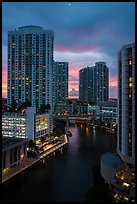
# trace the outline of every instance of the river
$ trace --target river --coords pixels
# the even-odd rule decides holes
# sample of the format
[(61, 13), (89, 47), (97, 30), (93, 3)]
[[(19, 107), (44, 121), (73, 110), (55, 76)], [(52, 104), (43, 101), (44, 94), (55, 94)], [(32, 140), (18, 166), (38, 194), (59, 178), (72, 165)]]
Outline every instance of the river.
[(83, 124), (72, 126), (69, 129), (73, 136), (69, 138), (69, 142), (68, 146), (63, 148), (63, 153), (58, 153), (54, 156), (50, 156), (45, 163), (39, 162), (24, 172), (11, 179), (11, 180), (3, 184), (3, 201), (5, 202), (9, 201), (14, 202), (32, 202), (81, 202), (85, 202), (85, 193), (89, 188), (93, 186), (93, 179), (92, 168), (94, 164), (100, 168), (100, 155), (103, 153), (108, 151), (113, 152), (116, 146), (116, 136), (112, 135), (104, 131), (100, 128), (96, 128), (95, 131), (92, 126), (87, 127)]

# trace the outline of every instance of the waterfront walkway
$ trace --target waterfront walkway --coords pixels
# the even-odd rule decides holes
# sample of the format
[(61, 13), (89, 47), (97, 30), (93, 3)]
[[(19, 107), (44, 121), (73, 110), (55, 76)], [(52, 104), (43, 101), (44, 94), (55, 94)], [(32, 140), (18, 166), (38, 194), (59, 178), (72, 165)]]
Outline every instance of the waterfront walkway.
[(14, 176), (21, 172), (33, 164), (39, 160), (36, 158), (27, 158), (27, 157), (22, 160), (24, 161), (20, 161), (20, 163), (14, 167), (13, 167), (6, 173), (2, 174), (2, 183), (8, 180)]
[(58, 149), (62, 148), (62, 147), (68, 143), (67, 136), (65, 136), (64, 139), (65, 140), (60, 143), (58, 143), (54, 146), (45, 151), (41, 154), (37, 155), (37, 157), (35, 158), (29, 158), (27, 157), (22, 160), (22, 162), (21, 160), (19, 164), (14, 167), (13, 167), (7, 172), (3, 174), (2, 175), (2, 183), (8, 180), (14, 176), (21, 172), (27, 168), (31, 166), (40, 160), (53, 153)]

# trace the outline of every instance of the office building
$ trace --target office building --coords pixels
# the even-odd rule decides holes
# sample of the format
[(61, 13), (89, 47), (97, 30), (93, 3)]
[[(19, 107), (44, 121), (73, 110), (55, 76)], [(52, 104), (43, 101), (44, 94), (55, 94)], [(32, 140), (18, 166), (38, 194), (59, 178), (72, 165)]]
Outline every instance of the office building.
[(22, 138), (26, 138), (28, 137), (27, 120), (27, 116), (18, 114), (3, 114), (2, 117), (2, 137), (7, 137)]
[(79, 98), (80, 102), (85, 102), (90, 103), (94, 102), (108, 101), (109, 95), (109, 73), (107, 65), (106, 67), (106, 62), (99, 62), (95, 63), (95, 66), (84, 68), (79, 71)]
[(107, 101), (103, 102), (97, 102), (97, 103), (93, 105), (89, 105), (88, 103), (88, 111), (87, 111), (90, 116), (91, 114), (93, 118), (99, 120), (104, 121), (108, 121), (112, 124), (116, 124), (118, 123), (117, 116), (118, 116), (117, 109), (117, 102), (115, 101)]
[(54, 32), (51, 30), (46, 30), (39, 26), (34, 26), (26, 26), (20, 27), (16, 30), (10, 31), (8, 33), (8, 72), (7, 103), (9, 105), (11, 105), (14, 99), (18, 104), (18, 106), (24, 102), (30, 102), (33, 107), (39, 108), (43, 104), (50, 104), (52, 109), (52, 89), (53, 59), (54, 36)]
[(3, 114), (2, 117), (2, 136), (3, 138), (7, 137), (14, 138), (19, 138), (23, 139), (26, 138), (26, 139), (35, 141), (39, 139), (47, 134), (48, 134), (49, 136), (53, 129), (52, 116), (51, 112), (42, 114), (37, 114), (36, 111), (36, 107), (27, 107), (26, 112), (22, 113), (11, 113)]

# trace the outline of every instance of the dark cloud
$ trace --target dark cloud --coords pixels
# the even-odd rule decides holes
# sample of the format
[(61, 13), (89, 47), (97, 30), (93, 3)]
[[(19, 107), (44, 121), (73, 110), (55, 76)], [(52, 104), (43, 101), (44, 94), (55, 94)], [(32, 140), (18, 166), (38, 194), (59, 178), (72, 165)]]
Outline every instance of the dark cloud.
[(69, 96), (79, 96), (79, 91), (77, 91), (74, 89), (73, 89), (69, 91)]
[[(37, 25), (41, 26), (45, 29), (50, 29), (54, 30), (55, 34), (55, 43), (54, 49), (58, 60), (68, 61), (70, 65), (69, 69), (72, 70), (74, 67), (78, 69), (88, 66), (92, 66), (97, 61), (106, 61), (110, 71), (110, 76), (115, 79), (117, 75), (117, 53), (120, 48), (125, 44), (131, 43), (135, 41), (135, 2), (71, 2), (71, 6), (68, 5), (68, 2), (2, 2), (2, 39), (3, 51), (2, 60), (5, 65), (7, 58), (7, 34), (8, 30), (13, 30), (21, 26), (28, 25)], [(77, 78), (76, 73), (74, 76), (71, 72), (70, 81), (71, 81), (73, 76)]]
[(3, 12), (3, 20), (2, 18), (3, 26), (3, 32), (7, 32), (7, 29), (13, 29), (23, 25), (30, 24), (38, 24), (42, 26), (46, 29), (54, 29), (56, 34), (56, 44), (58, 47), (63, 45), (67, 46), (71, 44), (78, 43), (85, 45), (84, 41), (90, 41), (90, 43), (97, 43), (97, 41), (104, 43), (107, 43), (102, 41), (102, 37), (106, 40), (113, 37), (110, 36), (116, 36), (118, 42), (122, 35), (127, 36), (134, 33), (134, 26), (135, 22), (134, 17), (134, 3), (123, 2), (123, 3), (117, 2), (105, 3), (85, 2), (87, 3), (78, 2), (74, 2), (70, 8), (67, 3), (43, 2), (40, 3), (36, 2), (4, 2), (2, 10)]

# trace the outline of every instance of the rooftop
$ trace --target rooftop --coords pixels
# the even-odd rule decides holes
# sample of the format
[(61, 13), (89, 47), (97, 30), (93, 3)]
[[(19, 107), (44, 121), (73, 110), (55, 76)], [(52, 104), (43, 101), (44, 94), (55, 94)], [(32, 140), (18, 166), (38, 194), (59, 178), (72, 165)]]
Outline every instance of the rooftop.
[(41, 29), (39, 30), (44, 29), (42, 27), (38, 26), (30, 25), (26, 25), (28, 26), (24, 26), (17, 28), (20, 30), (21, 30), (24, 29), (22, 30), (27, 29)]
[(101, 156), (103, 161), (105, 161), (103, 162), (110, 166), (114, 169), (117, 170), (123, 166), (123, 163), (120, 157), (119, 156), (109, 152), (105, 153)]
[(121, 180), (123, 180), (131, 184), (131, 183), (135, 183), (135, 168), (131, 168), (127, 166), (124, 166), (124, 167), (118, 170), (116, 174), (116, 177)]
[(117, 107), (117, 101), (105, 101), (103, 102), (97, 102), (96, 105), (103, 106), (113, 107)]
[(24, 141), (25, 143), (26, 139), (19, 138), (7, 137), (2, 137), (2, 149), (4, 149), (8, 147), (13, 146), (19, 143)]

